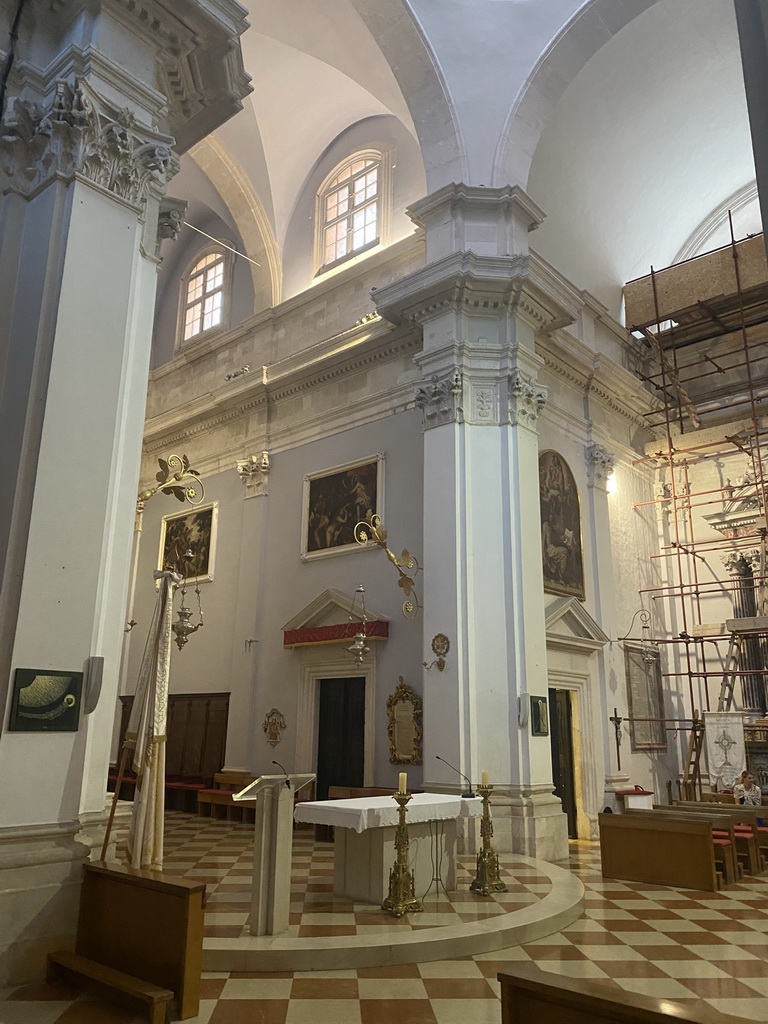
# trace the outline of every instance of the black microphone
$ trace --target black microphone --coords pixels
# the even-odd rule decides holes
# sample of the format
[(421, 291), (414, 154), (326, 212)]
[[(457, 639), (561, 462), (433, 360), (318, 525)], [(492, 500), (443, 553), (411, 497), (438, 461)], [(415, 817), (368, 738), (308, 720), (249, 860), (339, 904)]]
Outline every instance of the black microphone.
[(287, 772), (285, 768), (277, 761), (273, 760), (272, 763), (281, 769), (286, 777), (285, 785), (290, 787), (290, 780)]
[(460, 771), (444, 759), (438, 755), (435, 755), (437, 759), (443, 762), (450, 768), (459, 774), (468, 784), (469, 790), (461, 794), (462, 798), (475, 798), (478, 796), (472, 790), (471, 780)]

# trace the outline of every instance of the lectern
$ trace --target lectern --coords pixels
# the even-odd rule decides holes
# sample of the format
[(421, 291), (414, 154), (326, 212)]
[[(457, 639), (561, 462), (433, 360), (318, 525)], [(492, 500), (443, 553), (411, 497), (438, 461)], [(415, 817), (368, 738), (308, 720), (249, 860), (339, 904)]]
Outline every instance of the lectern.
[(255, 805), (253, 868), (250, 931), (252, 935), (276, 935), (287, 929), (289, 920), (294, 794), (317, 777), (313, 773), (286, 775), (263, 775), (232, 796), (233, 801), (253, 801)]

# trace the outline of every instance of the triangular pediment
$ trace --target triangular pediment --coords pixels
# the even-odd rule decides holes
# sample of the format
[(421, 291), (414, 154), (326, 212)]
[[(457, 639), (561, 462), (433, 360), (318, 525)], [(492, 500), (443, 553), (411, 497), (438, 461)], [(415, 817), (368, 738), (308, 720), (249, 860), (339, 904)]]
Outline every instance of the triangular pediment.
[(548, 645), (568, 648), (588, 652), (599, 651), (610, 639), (576, 597), (560, 597), (551, 602), (545, 609), (547, 641)]
[[(353, 597), (335, 589), (327, 589), (302, 609), (282, 627), (283, 631), (290, 631), (327, 626), (348, 624), (351, 615), (355, 621), (360, 621), (362, 614), (360, 600), (353, 601)], [(369, 620), (388, 622), (388, 618), (366, 605), (366, 615)]]

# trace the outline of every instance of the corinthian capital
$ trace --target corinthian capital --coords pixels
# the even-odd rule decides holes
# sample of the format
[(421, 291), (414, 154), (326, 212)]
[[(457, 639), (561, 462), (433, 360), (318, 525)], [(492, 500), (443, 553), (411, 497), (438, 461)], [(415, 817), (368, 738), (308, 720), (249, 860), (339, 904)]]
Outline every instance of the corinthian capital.
[(545, 386), (535, 383), (533, 379), (522, 373), (519, 369), (515, 369), (509, 379), (509, 404), (510, 422), (514, 425), (523, 425), (535, 430), (538, 417), (546, 402), (548, 390)]
[(588, 483), (591, 487), (595, 485), (605, 487), (614, 470), (614, 455), (603, 446), (595, 442), (587, 446), (585, 452), (588, 474)]
[(173, 140), (139, 123), (130, 111), (115, 109), (84, 82), (74, 85), (62, 80), (57, 83), (52, 102), (45, 106), (15, 97), (10, 100), (5, 118), (0, 126), (0, 189), (30, 196), (56, 176), (69, 179), (79, 174), (118, 197), (136, 205), (142, 204), (150, 193), (161, 196), (169, 179), (178, 170), (179, 162), (171, 147)]
[(245, 459), (237, 461), (236, 468), (245, 488), (245, 498), (268, 495), (267, 485), (268, 477), (271, 467), (271, 461), (269, 452), (265, 450), (258, 455), (252, 455)]
[(455, 367), (448, 375), (441, 378), (435, 373), (429, 380), (420, 382), (414, 389), (415, 404), (422, 410), (423, 422), (425, 429), (455, 421), (462, 416), (461, 396), (463, 388), (461, 371)]

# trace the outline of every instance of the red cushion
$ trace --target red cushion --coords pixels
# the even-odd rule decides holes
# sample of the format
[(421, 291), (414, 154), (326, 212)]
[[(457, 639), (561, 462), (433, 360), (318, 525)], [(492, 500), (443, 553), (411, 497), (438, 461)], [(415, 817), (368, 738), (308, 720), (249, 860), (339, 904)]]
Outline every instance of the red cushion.
[(731, 844), (729, 840), (725, 840), (721, 839), (713, 838), (713, 844), (720, 846), (730, 846)]

